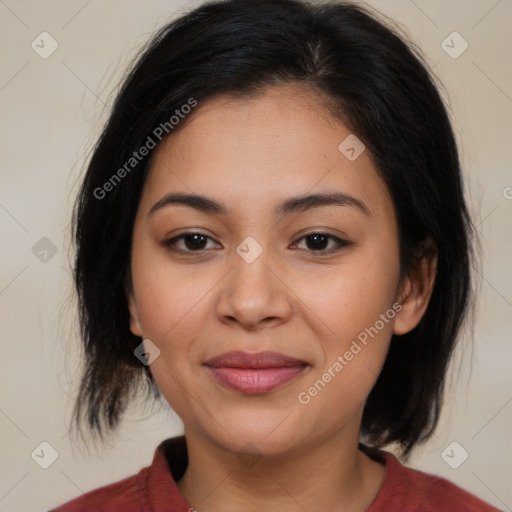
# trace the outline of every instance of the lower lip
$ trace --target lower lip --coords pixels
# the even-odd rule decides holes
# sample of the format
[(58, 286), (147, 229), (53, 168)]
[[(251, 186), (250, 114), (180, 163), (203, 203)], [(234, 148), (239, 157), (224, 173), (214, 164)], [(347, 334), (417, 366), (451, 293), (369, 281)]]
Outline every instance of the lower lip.
[(253, 369), (248, 369), (225, 367), (215, 367), (207, 366), (217, 381), (224, 386), (236, 391), (246, 394), (256, 394), (269, 392), (291, 381), (303, 373), (307, 366), (303, 365), (300, 366), (277, 367)]

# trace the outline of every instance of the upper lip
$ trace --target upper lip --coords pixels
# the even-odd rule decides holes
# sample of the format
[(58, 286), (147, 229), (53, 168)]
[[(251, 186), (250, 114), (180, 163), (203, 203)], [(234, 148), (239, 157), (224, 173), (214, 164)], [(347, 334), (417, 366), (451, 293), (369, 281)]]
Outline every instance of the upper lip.
[(254, 353), (239, 351), (231, 351), (219, 355), (207, 360), (204, 364), (208, 366), (217, 367), (244, 368), (266, 368), (307, 365), (304, 361), (276, 352), (270, 351), (265, 351)]

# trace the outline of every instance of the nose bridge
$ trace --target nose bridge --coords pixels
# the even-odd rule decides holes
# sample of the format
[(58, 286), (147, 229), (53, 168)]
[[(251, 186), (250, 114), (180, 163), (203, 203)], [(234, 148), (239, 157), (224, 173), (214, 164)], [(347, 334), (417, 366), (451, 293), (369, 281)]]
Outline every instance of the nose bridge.
[(270, 250), (267, 245), (260, 244), (254, 236), (248, 236), (236, 247), (232, 262), (234, 266), (231, 278), (231, 282), (232, 292), (236, 292), (239, 298), (243, 297), (245, 302), (257, 304), (258, 301), (268, 301), (270, 295), (275, 284), (271, 277), (271, 257)]
[(285, 292), (286, 286), (278, 279), (276, 270), (272, 268), (274, 261), (270, 249), (261, 244), (252, 236), (247, 236), (235, 249), (232, 254), (231, 271), (225, 283), (218, 311), (220, 315), (234, 318), (247, 326), (256, 324), (265, 319), (274, 318), (283, 318), (288, 315), (290, 306)]

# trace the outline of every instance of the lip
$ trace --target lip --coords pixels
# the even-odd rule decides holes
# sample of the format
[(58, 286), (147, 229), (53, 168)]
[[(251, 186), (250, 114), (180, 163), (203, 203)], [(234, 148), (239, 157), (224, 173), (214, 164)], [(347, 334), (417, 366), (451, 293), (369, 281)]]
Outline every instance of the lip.
[(239, 351), (231, 351), (210, 359), (204, 364), (216, 380), (225, 387), (246, 394), (257, 394), (269, 392), (287, 383), (301, 375), (309, 365), (305, 362), (276, 352), (267, 351), (255, 353), (251, 353)]

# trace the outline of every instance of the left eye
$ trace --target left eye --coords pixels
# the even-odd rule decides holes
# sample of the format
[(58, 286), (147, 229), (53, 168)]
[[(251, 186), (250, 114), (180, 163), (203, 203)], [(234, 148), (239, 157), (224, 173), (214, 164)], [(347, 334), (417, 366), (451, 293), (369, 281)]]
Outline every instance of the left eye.
[[(346, 246), (350, 245), (350, 243), (332, 235), (324, 233), (312, 233), (300, 238), (294, 245), (298, 245), (299, 242), (306, 241), (307, 250), (314, 252), (328, 254), (336, 251)], [(191, 232), (187, 232), (164, 242), (164, 245), (178, 252), (200, 252), (206, 250), (205, 245), (207, 240), (214, 240), (209, 237), (200, 233)], [(330, 241), (334, 242), (335, 246), (328, 249), (324, 248)], [(183, 242), (185, 249), (177, 247), (179, 242)]]
[[(299, 242), (305, 239), (307, 248), (313, 250), (313, 252), (320, 252), (325, 254), (335, 252), (346, 246), (350, 245), (348, 242), (332, 235), (324, 233), (311, 233), (299, 239)], [(335, 244), (333, 248), (327, 249), (323, 248), (329, 241), (333, 241)]]

